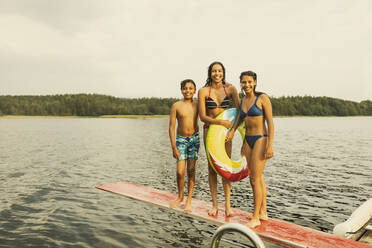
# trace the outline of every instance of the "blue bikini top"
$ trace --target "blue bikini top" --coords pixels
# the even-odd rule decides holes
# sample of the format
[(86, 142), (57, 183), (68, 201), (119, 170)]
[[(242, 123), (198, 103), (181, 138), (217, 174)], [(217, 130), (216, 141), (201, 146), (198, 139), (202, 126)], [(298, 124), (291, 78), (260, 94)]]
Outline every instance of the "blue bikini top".
[(240, 115), (242, 119), (246, 117), (247, 116), (262, 116), (264, 115), (263, 110), (258, 107), (256, 103), (260, 95), (258, 96), (257, 96), (255, 101), (254, 103), (248, 111), (247, 113), (243, 111), (242, 106), (242, 102), (243, 98), (242, 98), (240, 106)]

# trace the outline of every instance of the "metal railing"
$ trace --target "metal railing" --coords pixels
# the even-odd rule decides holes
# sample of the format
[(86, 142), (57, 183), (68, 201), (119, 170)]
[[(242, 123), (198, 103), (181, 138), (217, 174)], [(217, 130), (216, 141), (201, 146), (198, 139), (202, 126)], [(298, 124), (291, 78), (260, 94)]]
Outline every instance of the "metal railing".
[(218, 248), (223, 235), (227, 233), (234, 233), (232, 232), (238, 233), (246, 237), (251, 243), (255, 248), (265, 248), (265, 246), (263, 242), (256, 233), (246, 226), (238, 223), (228, 223), (219, 227), (215, 233), (212, 238), (211, 244), (210, 248)]

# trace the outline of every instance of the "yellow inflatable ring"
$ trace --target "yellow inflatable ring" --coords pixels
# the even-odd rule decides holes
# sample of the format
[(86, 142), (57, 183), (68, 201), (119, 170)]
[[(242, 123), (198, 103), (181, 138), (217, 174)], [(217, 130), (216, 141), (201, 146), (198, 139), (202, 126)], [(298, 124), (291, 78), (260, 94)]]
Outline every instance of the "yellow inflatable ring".
[[(207, 135), (206, 142), (206, 146), (207, 156), (210, 164), (215, 171), (221, 176), (230, 181), (239, 181), (248, 176), (250, 172), (247, 164), (245, 159), (241, 156), (238, 161), (234, 161), (230, 159), (226, 152), (225, 145), (225, 139), (227, 134), (229, 130), (225, 127), (221, 125), (216, 125), (212, 124), (214, 125), (210, 125)], [(237, 112), (236, 108), (231, 108), (224, 111), (217, 116), (216, 119), (229, 120), (235, 123), (237, 116)], [(244, 143), (245, 130), (244, 124), (241, 124), (238, 129)]]

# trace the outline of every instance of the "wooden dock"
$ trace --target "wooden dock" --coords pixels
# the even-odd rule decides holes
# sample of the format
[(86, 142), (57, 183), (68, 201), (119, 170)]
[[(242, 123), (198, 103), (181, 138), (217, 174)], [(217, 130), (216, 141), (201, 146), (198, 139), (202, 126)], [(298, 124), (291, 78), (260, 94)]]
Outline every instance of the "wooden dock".
[[(153, 204), (159, 207), (166, 208), (173, 211), (214, 224), (218, 226), (229, 222), (245, 224), (253, 214), (237, 209), (233, 209), (236, 215), (232, 217), (226, 217), (223, 205), (219, 207), (218, 216), (208, 216), (208, 211), (211, 207), (211, 203), (196, 199), (192, 201), (192, 213), (184, 213), (184, 204), (180, 204), (178, 207), (173, 209), (169, 208), (169, 203), (176, 199), (177, 195), (172, 193), (155, 189), (152, 188), (123, 181), (119, 182), (96, 186), (96, 188), (109, 192), (121, 195), (131, 199)], [(364, 243), (340, 237), (280, 220), (270, 218), (266, 221), (261, 221), (261, 225), (253, 229), (263, 240), (286, 247), (298, 247), (302, 248), (306, 247), (323, 248), (371, 248), (372, 246)]]

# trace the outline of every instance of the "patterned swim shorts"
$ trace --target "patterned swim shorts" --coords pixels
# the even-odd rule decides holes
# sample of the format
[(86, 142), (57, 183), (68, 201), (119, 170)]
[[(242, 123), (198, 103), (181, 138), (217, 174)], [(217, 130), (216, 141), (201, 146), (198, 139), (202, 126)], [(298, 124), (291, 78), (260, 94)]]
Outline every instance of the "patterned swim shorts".
[(180, 158), (178, 161), (190, 159), (190, 158), (193, 159), (197, 160), (198, 158), (198, 153), (200, 145), (200, 141), (199, 134), (197, 131), (196, 133), (189, 137), (184, 137), (177, 134), (176, 139), (176, 144), (177, 148), (180, 153)]

